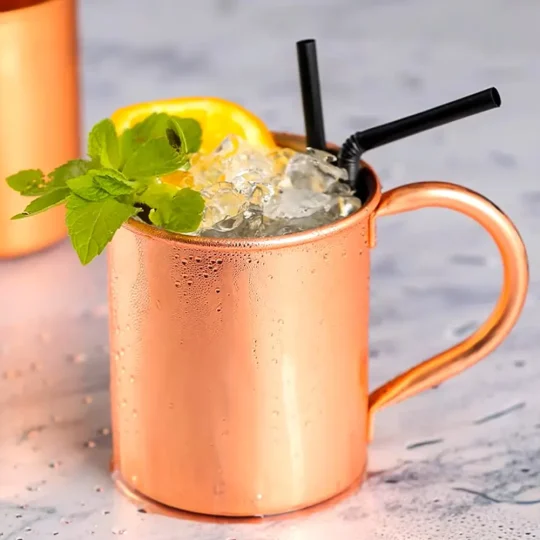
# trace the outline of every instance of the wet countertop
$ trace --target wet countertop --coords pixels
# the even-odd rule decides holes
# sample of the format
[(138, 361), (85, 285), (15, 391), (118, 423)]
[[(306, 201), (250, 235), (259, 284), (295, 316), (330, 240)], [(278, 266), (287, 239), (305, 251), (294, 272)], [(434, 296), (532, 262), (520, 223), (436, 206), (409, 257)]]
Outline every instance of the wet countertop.
[[(315, 540), (540, 538), (540, 376), (539, 347), (540, 251), (536, 249), (540, 219), (539, 90), (540, 4), (534, 0), (522, 0), (518, 11), (510, 0), (435, 2), (428, 0), (311, 0), (256, 2), (245, 0), (202, 0), (188, 4), (171, 0), (92, 0), (81, 5), (83, 99), (86, 128), (125, 103), (175, 95), (216, 94), (244, 104), (278, 130), (302, 131), (294, 42), (305, 37), (318, 38), (328, 137), (340, 143), (351, 131), (404, 115), (496, 84), (503, 97), (502, 109), (380, 149), (369, 158), (381, 174), (384, 189), (414, 180), (451, 179), (487, 195), (515, 220), (529, 248), (532, 284), (523, 316), (508, 340), (485, 361), (448, 383), (377, 414), (367, 481), (361, 490), (327, 507), (286, 519), (239, 523), (199, 522), (143, 512), (115, 490), (108, 469), (111, 450), (108, 381), (106, 281), (105, 257), (82, 269), (67, 242), (28, 258), (0, 263), (0, 448), (0, 540), (55, 538), (66, 540), (121, 537), (149, 540)], [(370, 379), (374, 386), (470, 333), (494, 305), (502, 279), (498, 253), (485, 232), (465, 218), (439, 209), (382, 219), (373, 258)]]

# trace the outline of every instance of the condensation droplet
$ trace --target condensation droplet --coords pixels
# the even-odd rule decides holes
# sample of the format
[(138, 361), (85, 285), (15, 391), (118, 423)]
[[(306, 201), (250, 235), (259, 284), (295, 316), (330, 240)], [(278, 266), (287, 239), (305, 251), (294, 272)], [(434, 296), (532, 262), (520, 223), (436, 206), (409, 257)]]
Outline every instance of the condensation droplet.
[(135, 378), (132, 374), (129, 379), (130, 383), (134, 383), (135, 382)]
[(127, 401), (126, 399), (122, 399), (121, 403), (121, 407), (124, 408), (127, 406)]
[(196, 257), (195, 260), (196, 263), (200, 263), (202, 260), (200, 257)]
[(133, 408), (132, 413), (133, 418), (137, 418), (138, 416), (138, 412), (135, 408), (134, 410)]
[(123, 357), (125, 354), (125, 349), (123, 348), (121, 348), (119, 352), (120, 357)]
[(90, 404), (94, 401), (93, 400), (92, 396), (88, 395), (83, 398), (83, 403), (86, 404)]
[(175, 287), (178, 288), (181, 286), (181, 283), (178, 281), (175, 282)]
[(278, 410), (273, 410), (272, 413), (273, 416), (279, 416), (279, 414), (280, 414)]
[(190, 286), (194, 283), (193, 282), (192, 280), (188, 280), (187, 283), (188, 286)]
[(216, 263), (220, 265), (223, 263), (223, 260), (219, 259), (217, 259)]
[(106, 427), (102, 428), (98, 431), (98, 435), (99, 434), (103, 436), (106, 436), (110, 434), (110, 429)]
[(216, 290), (216, 294), (217, 292), (219, 294), (221, 291), (218, 287)]
[(207, 273), (203, 273), (203, 277), (206, 278), (210, 277), (209, 276), (209, 274)]
[(278, 325), (279, 324), (283, 325), (284, 324), (284, 320), (282, 319), (278, 319), (277, 323), (278, 321)]
[(181, 261), (184, 266), (187, 265), (187, 261), (188, 263), (187, 259), (183, 258), (185, 259), (181, 259), (183, 260)]
[(96, 445), (95, 441), (91, 440), (90, 440), (85, 443), (85, 447), (92, 449), (96, 447)]

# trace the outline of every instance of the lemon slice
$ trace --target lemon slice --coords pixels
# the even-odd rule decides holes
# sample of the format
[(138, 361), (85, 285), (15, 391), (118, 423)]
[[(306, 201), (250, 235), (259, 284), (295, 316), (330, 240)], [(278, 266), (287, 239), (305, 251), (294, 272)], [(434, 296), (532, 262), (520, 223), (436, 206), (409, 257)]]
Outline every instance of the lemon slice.
[(202, 130), (202, 141), (200, 152), (205, 153), (210, 152), (216, 148), (227, 135), (237, 135), (253, 146), (271, 149), (276, 146), (271, 133), (260, 119), (239, 105), (219, 98), (211, 97), (185, 97), (166, 100), (162, 100), (132, 105), (118, 110), (112, 115), (112, 120), (120, 132), (143, 120), (152, 113), (164, 112), (176, 116), (195, 119), (200, 123)]

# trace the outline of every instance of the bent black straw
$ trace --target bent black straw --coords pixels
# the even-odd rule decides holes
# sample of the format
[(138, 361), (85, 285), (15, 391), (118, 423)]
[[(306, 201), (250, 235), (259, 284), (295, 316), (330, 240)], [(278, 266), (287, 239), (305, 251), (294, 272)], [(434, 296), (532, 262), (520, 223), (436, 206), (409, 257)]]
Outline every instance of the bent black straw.
[(501, 98), (495, 87), (485, 90), (419, 113), (379, 126), (355, 133), (344, 142), (339, 153), (339, 165), (347, 170), (350, 184), (355, 186), (360, 158), (364, 152), (427, 130), (476, 114), (501, 106)]

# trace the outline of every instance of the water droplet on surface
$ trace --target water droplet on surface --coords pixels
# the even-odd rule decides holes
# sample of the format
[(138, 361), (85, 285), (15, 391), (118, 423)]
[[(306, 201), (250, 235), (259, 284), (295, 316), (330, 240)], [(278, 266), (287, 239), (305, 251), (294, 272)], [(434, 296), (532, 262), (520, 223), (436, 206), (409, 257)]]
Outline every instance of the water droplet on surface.
[(137, 418), (138, 416), (138, 412), (135, 408), (133, 411), (132, 409), (132, 414), (133, 418)]
[(217, 309), (216, 307), (216, 310), (218, 313), (222, 311), (222, 307), (218, 307)]
[(125, 349), (123, 348), (121, 348), (119, 352), (120, 357), (123, 357), (125, 354)]
[(83, 403), (86, 404), (91, 404), (93, 401), (93, 397), (88, 395), (83, 398)]
[(119, 353), (115, 353), (114, 356), (115, 361), (119, 362), (118, 361), (120, 360), (120, 356)]
[(256, 499), (259, 500), (261, 500), (263, 496), (262, 497), (262, 493), (261, 495), (260, 493), (256, 495)]
[(224, 262), (223, 261), (222, 259), (217, 259), (216, 263), (220, 265)]
[(277, 323), (278, 321), (278, 325), (279, 324), (283, 325), (284, 324), (284, 320), (282, 319), (278, 319)]
[(200, 263), (202, 259), (200, 257), (196, 257), (195, 260), (196, 263)]
[(81, 352), (82, 353), (77, 353), (71, 356), (70, 359), (74, 364), (78, 364), (85, 363), (87, 359), (87, 355), (86, 354)]
[(99, 486), (96, 486), (95, 489), (96, 492), (99, 493), (103, 492), (103, 488)]
[(125, 399), (124, 398), (121, 402), (121, 407), (124, 408), (127, 406), (127, 400)]
[(135, 382), (135, 378), (132, 374), (129, 379), (130, 383), (134, 383)]
[(131, 476), (131, 480), (133, 483), (137, 483), (138, 479), (137, 475), (133, 475)]
[(187, 265), (187, 261), (188, 263), (187, 259), (183, 258), (185, 259), (181, 259), (183, 260), (181, 261), (184, 266)]
[(188, 286), (190, 286), (194, 283), (193, 282), (192, 280), (188, 280), (187, 283)]
[(181, 284), (179, 281), (175, 281), (175, 287), (178, 288), (182, 285)]
[(279, 416), (279, 414), (280, 414), (278, 410), (273, 410), (272, 413), (273, 416)]
[(96, 445), (95, 441), (91, 440), (90, 440), (85, 443), (85, 447), (92, 449), (96, 447)]
[(110, 429), (106, 427), (99, 429), (98, 434), (101, 435), (106, 436), (110, 434)]
[(173, 409), (174, 407), (174, 405), (171, 401), (168, 405), (169, 410), (170, 409)]
[(221, 291), (218, 287), (216, 290), (216, 294), (217, 292), (219, 294)]

